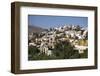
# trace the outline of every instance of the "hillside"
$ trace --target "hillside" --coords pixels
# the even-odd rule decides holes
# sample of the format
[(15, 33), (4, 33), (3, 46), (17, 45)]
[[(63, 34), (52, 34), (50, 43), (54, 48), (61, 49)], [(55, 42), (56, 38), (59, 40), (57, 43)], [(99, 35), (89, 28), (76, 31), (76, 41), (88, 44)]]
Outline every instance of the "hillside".
[(40, 27), (32, 25), (28, 25), (28, 33), (33, 33), (31, 32), (38, 33), (39, 33), (43, 31), (45, 31), (47, 30)]

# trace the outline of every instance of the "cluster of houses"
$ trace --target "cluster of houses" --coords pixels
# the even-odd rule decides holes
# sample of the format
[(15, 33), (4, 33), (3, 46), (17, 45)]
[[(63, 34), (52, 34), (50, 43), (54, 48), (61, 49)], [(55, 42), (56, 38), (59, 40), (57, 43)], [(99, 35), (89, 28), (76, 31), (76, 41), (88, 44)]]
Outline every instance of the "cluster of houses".
[(55, 47), (55, 44), (60, 42), (63, 41), (69, 41), (71, 44), (72, 45), (74, 46), (76, 50), (79, 50), (79, 53), (84, 53), (84, 49), (85, 51), (88, 47), (88, 32), (87, 28), (84, 28), (77, 25), (65, 25), (63, 26), (54, 28), (47, 30), (49, 31), (44, 31), (40, 33), (36, 34), (38, 33), (33, 33), (29, 34), (29, 44), (27, 45), (32, 46), (33, 46), (37, 47), (40, 51), (40, 53), (43, 53), (47, 55), (52, 55), (52, 49), (56, 48)]

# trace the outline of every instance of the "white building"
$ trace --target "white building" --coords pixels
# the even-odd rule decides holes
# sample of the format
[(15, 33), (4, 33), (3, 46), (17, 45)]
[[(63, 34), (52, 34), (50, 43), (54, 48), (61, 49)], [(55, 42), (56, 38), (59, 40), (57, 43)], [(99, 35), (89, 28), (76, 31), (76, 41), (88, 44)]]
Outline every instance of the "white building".
[(43, 41), (40, 46), (40, 53), (43, 53), (49, 56), (52, 54), (52, 51), (48, 49), (48, 45), (46, 45)]
[(85, 50), (89, 47), (87, 46), (83, 46), (75, 45), (75, 50), (78, 50), (80, 54), (81, 53), (84, 53), (84, 49)]

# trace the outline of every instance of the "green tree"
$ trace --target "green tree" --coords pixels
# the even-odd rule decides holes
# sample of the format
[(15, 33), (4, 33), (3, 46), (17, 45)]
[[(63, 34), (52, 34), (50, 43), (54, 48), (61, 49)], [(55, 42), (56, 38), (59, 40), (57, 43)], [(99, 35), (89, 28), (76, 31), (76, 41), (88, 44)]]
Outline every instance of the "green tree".
[[(79, 53), (75, 51), (77, 50), (74, 50), (74, 48), (71, 44), (71, 43), (67, 41), (61, 41), (61, 42), (56, 44), (54, 49), (53, 52), (55, 56), (59, 59), (68, 59), (72, 58), (73, 55), (73, 59), (74, 58), (78, 58), (79, 56), (78, 57)], [(76, 56), (77, 53), (77, 57)]]
[(28, 49), (28, 57), (30, 61), (34, 56), (35, 55), (39, 53), (40, 52), (37, 47), (33, 46), (29, 46)]
[(74, 59), (80, 58), (80, 53), (79, 55), (78, 50), (74, 50), (74, 54), (69, 58)]

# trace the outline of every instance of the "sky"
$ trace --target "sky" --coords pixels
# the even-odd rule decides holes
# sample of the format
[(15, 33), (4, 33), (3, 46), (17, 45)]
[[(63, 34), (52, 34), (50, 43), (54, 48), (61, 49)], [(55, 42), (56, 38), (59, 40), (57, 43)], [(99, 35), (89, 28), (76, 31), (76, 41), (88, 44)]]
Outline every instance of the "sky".
[(28, 15), (28, 25), (32, 25), (44, 28), (48, 29), (51, 28), (62, 26), (64, 26), (64, 24), (68, 24), (79, 25), (82, 27), (84, 27), (88, 26), (88, 18), (86, 17), (81, 17), (67, 16), (53, 16), (39, 15)]

